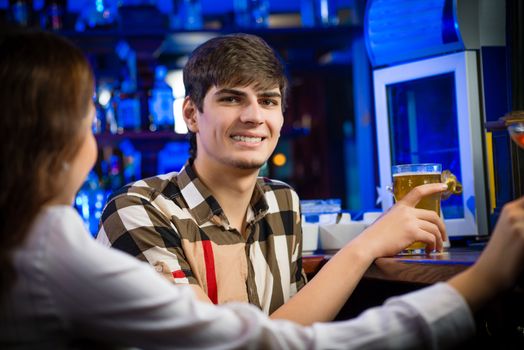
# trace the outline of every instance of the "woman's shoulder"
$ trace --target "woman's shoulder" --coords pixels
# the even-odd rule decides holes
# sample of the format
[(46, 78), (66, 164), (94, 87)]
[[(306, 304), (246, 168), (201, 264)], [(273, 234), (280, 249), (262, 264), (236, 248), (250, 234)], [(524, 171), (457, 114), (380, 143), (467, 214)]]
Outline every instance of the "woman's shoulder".
[(77, 241), (83, 241), (90, 236), (85, 227), (82, 220), (74, 208), (70, 206), (60, 205), (44, 207), (38, 216), (33, 227), (34, 233), (41, 236), (45, 236), (46, 240), (51, 242), (59, 240), (58, 241), (71, 244)]

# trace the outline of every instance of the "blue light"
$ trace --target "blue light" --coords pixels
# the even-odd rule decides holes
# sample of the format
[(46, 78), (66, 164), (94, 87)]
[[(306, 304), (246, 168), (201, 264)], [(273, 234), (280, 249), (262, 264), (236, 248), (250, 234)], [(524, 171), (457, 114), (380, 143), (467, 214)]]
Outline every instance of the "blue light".
[(102, 12), (104, 11), (104, 4), (103, 0), (96, 0), (95, 4), (97, 12), (103, 13)]
[(158, 154), (157, 173), (162, 174), (167, 173), (173, 171), (179, 171), (187, 160), (189, 152), (189, 143), (186, 141), (182, 142), (168, 142), (165, 146)]
[(398, 63), (435, 55), (464, 49), (464, 45), (461, 39), (456, 16), (456, 2), (451, 0), (428, 0), (422, 1), (390, 0), (386, 1), (370, 0), (367, 5), (365, 23), (365, 38), (369, 56), (374, 66), (380, 66)]
[(101, 187), (97, 176), (93, 171), (89, 173), (87, 178), (81, 189), (79, 190), (75, 199), (75, 206), (85, 225), (87, 230), (94, 236), (95, 236), (98, 230), (99, 220), (101, 216), (103, 207), (105, 203), (106, 194)]

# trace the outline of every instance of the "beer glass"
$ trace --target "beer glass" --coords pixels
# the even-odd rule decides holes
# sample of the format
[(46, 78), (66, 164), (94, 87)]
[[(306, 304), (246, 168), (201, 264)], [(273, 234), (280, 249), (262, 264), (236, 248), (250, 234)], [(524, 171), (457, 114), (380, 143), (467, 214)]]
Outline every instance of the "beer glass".
[[(393, 193), (395, 201), (399, 201), (415, 187), (425, 184), (436, 183), (441, 183), (441, 178), (442, 168), (441, 164), (433, 163), (427, 163), (423, 164), (412, 164), (396, 165), (392, 167), (393, 187)], [(440, 217), (441, 192), (424, 197), (416, 206), (416, 208), (431, 210), (436, 212)], [(425, 248), (425, 244), (421, 242), (415, 242), (400, 253), (403, 254), (419, 254), (424, 253)]]

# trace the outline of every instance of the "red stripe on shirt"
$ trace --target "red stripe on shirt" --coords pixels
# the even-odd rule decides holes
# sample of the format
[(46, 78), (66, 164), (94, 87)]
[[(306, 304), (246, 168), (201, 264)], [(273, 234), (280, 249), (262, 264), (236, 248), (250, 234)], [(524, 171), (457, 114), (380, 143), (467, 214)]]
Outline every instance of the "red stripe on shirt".
[(184, 278), (186, 277), (185, 273), (181, 270), (177, 270), (172, 272), (172, 276), (175, 278)]
[(206, 268), (207, 293), (213, 304), (218, 304), (217, 289), (216, 275), (215, 270), (214, 255), (211, 243), (211, 241), (207, 240), (203, 240), (202, 243)]

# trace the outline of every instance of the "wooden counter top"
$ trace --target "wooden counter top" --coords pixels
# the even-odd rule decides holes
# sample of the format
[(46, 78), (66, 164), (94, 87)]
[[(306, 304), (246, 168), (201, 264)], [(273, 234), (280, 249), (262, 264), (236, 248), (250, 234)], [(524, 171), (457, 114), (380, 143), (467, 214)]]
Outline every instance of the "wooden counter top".
[[(442, 253), (437, 253), (429, 255), (397, 256), (377, 259), (365, 273), (364, 277), (369, 278), (403, 282), (430, 284), (442, 281), (445, 281), (473, 264), (481, 253), (481, 249), (463, 248), (451, 248)], [(317, 272), (330, 257), (329, 254), (323, 255), (303, 256), (303, 263), (304, 270), (310, 278)]]

